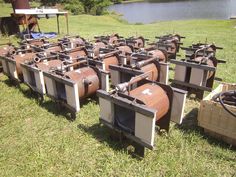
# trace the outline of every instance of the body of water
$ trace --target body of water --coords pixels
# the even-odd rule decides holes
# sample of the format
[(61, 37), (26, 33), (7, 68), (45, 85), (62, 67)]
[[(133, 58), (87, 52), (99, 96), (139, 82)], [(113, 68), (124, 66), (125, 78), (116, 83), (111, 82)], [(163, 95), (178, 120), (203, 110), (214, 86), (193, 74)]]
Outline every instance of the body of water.
[(139, 2), (123, 4), (116, 4), (109, 7), (109, 11), (114, 11), (120, 14), (122, 14), (124, 19), (131, 23), (151, 23), (157, 21), (181, 20), (188, 19), (229, 19), (232, 15), (236, 16), (236, 0), (185, 0), (187, 1), (167, 2)]

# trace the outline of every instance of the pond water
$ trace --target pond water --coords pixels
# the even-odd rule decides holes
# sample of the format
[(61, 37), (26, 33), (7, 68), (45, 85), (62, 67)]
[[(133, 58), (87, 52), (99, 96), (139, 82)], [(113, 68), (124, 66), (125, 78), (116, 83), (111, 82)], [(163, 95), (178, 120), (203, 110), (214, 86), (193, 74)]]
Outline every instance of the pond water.
[(236, 0), (187, 0), (183, 1), (155, 2), (140, 2), (121, 4), (117, 4), (113, 5), (108, 8), (109, 11), (114, 11), (120, 14), (122, 14), (124, 19), (131, 23), (151, 23), (157, 21), (181, 20), (188, 19), (228, 19), (232, 16), (236, 16)]

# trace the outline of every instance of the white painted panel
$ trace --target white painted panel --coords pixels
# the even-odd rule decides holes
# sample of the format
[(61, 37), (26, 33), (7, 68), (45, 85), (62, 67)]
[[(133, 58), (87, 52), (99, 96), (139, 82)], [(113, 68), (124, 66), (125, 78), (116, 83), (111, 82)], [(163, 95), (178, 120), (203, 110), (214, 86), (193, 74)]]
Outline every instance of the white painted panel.
[(77, 113), (80, 109), (79, 95), (78, 92), (78, 86), (76, 83), (73, 87), (66, 85), (65, 86), (66, 94), (67, 104), (74, 108), (76, 111)]
[(44, 79), (45, 79), (45, 83), (47, 90), (48, 95), (55, 97), (56, 97), (56, 91), (55, 86), (56, 88), (55, 83), (56, 82), (52, 80), (52, 79), (45, 76)]
[(45, 94), (46, 92), (44, 81), (43, 75), (42, 71), (34, 71), (34, 75), (37, 89), (42, 93), (40, 94)]
[(179, 81), (183, 81), (184, 83), (186, 75), (186, 70), (187, 70), (186, 66), (178, 65), (176, 65), (175, 68), (175, 74), (174, 79)]
[(29, 75), (29, 71), (26, 69), (22, 67), (23, 79), (24, 77), (24, 83), (25, 83), (29, 84), (30, 80), (28, 79), (30, 79)]
[(121, 81), (120, 80), (120, 72), (115, 70), (110, 70), (111, 76), (111, 84), (114, 86), (118, 85), (118, 83), (119, 85)]
[(4, 73), (9, 74), (9, 72), (6, 61), (5, 60), (1, 60), (2, 64), (3, 70)]
[(155, 117), (151, 118), (136, 112), (135, 115), (135, 136), (139, 138), (144, 142), (151, 145), (152, 146), (154, 145), (155, 127)]
[(171, 121), (172, 121), (178, 124), (181, 124), (184, 117), (184, 111), (186, 100), (187, 93), (179, 93), (181, 92), (174, 91), (173, 98), (171, 114)]
[(105, 100), (105, 99), (100, 97), (99, 99), (100, 111), (100, 118), (110, 123), (113, 123), (113, 103), (109, 102), (111, 101)]
[(126, 57), (122, 57), (120, 62), (122, 63), (120, 64), (127, 65), (127, 58)]
[(108, 92), (110, 88), (109, 83), (109, 74), (107, 73), (101, 73), (101, 89), (107, 91)]
[(10, 62), (8, 62), (9, 70), (11, 78), (12, 77), (16, 79), (18, 79), (18, 73), (17, 75), (16, 65)]
[(169, 63), (160, 63), (160, 81), (161, 83), (168, 84), (169, 76)]
[(194, 84), (199, 86), (203, 86), (202, 85), (204, 74), (204, 70), (196, 68), (192, 68), (191, 71), (190, 79), (189, 83)]

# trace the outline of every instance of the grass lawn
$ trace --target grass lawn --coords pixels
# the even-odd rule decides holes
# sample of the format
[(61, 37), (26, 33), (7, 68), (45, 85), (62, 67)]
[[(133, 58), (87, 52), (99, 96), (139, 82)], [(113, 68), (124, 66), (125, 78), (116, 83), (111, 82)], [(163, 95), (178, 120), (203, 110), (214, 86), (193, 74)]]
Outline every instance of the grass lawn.
[[(97, 103), (94, 99), (87, 99), (84, 104), (75, 121), (71, 122), (67, 119), (68, 113), (58, 107), (48, 98), (40, 105), (37, 100), (30, 92), (28, 88), (23, 84), (17, 87), (11, 84), (5, 75), (0, 75), (0, 176), (97, 176), (232, 176), (236, 175), (236, 156), (235, 149), (225, 144), (205, 135), (201, 129), (197, 126), (196, 118), (199, 104), (199, 101), (188, 99), (187, 106), (185, 112), (186, 114), (190, 112), (184, 124), (180, 126), (171, 123), (170, 132), (168, 136), (156, 136), (156, 149), (153, 151), (146, 150), (146, 157), (142, 160), (132, 157), (126, 149), (120, 143), (110, 139), (107, 129), (99, 124), (99, 107)], [(219, 46), (224, 47), (224, 50), (218, 52), (218, 58), (227, 60), (227, 64), (220, 64), (217, 73), (217, 77), (222, 78), (226, 82), (236, 82), (236, 34), (236, 21), (224, 20), (200, 20), (178, 21), (161, 22), (153, 24), (143, 25), (131, 25), (123, 22), (112, 16), (94, 16), (83, 15), (79, 16), (70, 16), (69, 21), (71, 34), (79, 34), (87, 39), (92, 39), (94, 35), (110, 34), (116, 32), (124, 36), (142, 35), (153, 40), (156, 35), (160, 35), (175, 32), (187, 37), (184, 41), (184, 46), (190, 45), (192, 42), (205, 41), (214, 42)], [(41, 29), (45, 31), (56, 31), (56, 19), (45, 20), (40, 20)], [(62, 32), (66, 33), (65, 22), (61, 16), (61, 24)], [(9, 6), (4, 6), (4, 13), (11, 11)], [(1, 44), (9, 40), (5, 37), (1, 37)], [(2, 7), (0, 4), (0, 14), (3, 14)], [(13, 38), (10, 40), (14, 41), (17, 39)]]

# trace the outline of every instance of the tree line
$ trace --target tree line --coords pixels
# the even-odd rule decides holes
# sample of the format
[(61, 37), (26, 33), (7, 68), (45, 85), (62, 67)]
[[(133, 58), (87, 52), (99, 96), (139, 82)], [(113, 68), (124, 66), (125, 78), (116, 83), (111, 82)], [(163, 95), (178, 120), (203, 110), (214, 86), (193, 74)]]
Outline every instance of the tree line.
[[(71, 11), (71, 13), (75, 15), (82, 14), (103, 15), (102, 14), (107, 11), (105, 11), (106, 7), (107, 7), (113, 3), (120, 3), (123, 1), (128, 1), (126, 0), (30, 0), (32, 3), (32, 1), (37, 2), (44, 6), (53, 6), (57, 4), (62, 4), (65, 10)], [(0, 2), (5, 1), (3, 2), (9, 3), (12, 1), (10, 0), (0, 0)], [(171, 1), (169, 0), (146, 0), (149, 1)], [(127, 0), (129, 1), (131, 0)], [(173, 0), (175, 1), (177, 0)]]
[[(105, 8), (112, 4), (113, 3), (119, 3), (123, 0), (30, 0), (31, 2), (35, 2), (39, 3), (44, 6), (53, 6), (57, 4), (62, 4), (66, 10), (71, 11), (73, 15), (84, 14), (100, 15), (104, 13)], [(11, 0), (0, 0), (0, 2), (11, 3)]]

